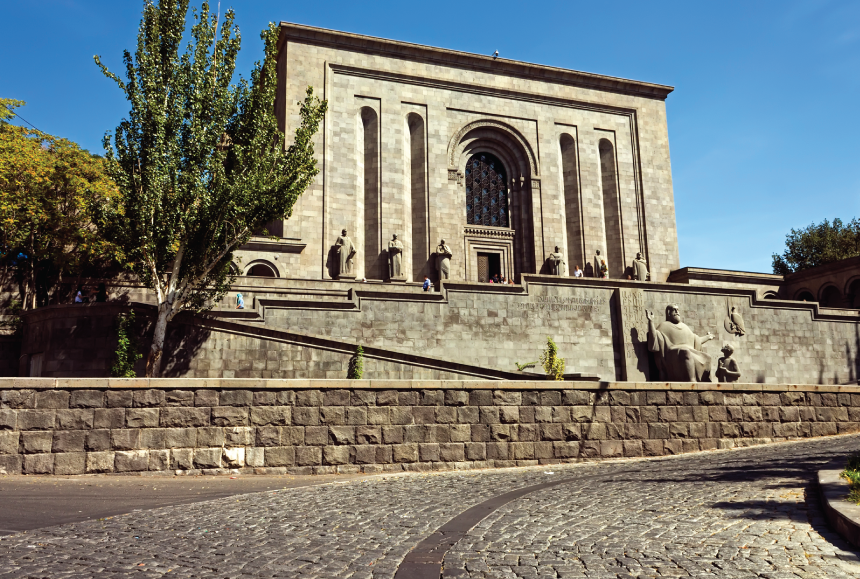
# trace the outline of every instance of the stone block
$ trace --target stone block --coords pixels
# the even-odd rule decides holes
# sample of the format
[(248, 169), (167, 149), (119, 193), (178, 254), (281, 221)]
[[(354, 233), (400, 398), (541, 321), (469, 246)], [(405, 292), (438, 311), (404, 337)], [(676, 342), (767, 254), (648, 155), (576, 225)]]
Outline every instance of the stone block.
[(762, 406), (761, 410), (762, 412), (762, 420), (770, 422), (780, 422), (779, 407), (775, 406)]
[(219, 447), (224, 445), (226, 441), (225, 433), (225, 429), (220, 427), (203, 427), (195, 429), (197, 433), (196, 440), (196, 447)]
[(816, 422), (811, 425), (812, 429), (811, 432), (813, 437), (822, 436), (828, 436), (837, 434), (837, 427), (835, 423), (831, 422)]
[(44, 391), (36, 392), (35, 397), (35, 409), (69, 409), (70, 392), (59, 390), (50, 390), (48, 391)]
[(662, 423), (654, 423), (649, 425), (649, 439), (667, 439), (669, 436), (669, 425)]
[(511, 426), (506, 424), (495, 424), (490, 426), (490, 440), (493, 441), (506, 442), (511, 440)]
[(621, 407), (625, 407), (631, 405), (631, 397), (629, 392), (617, 390), (609, 391), (609, 401), (610, 405), (615, 405)]
[(4, 431), (0, 431), (0, 454), (8, 455), (9, 454), (18, 454), (20, 450), (20, 432)]
[(469, 405), (474, 407), (487, 406), (491, 406), (493, 403), (493, 395), (491, 390), (473, 390), (469, 392)]
[(404, 428), (401, 426), (383, 426), (382, 428), (383, 440), (384, 444), (399, 444), (404, 442)]
[(490, 440), (490, 429), (489, 425), (480, 424), (476, 425), (470, 425), (470, 440), (474, 442), (486, 442)]
[(418, 445), (419, 451), (419, 461), (424, 462), (438, 462), (440, 459), (440, 445), (433, 443), (423, 443)]
[(780, 421), (785, 422), (796, 422), (800, 420), (800, 415), (799, 408), (795, 406), (780, 406), (779, 409), (779, 415)]
[(329, 439), (336, 445), (352, 445), (356, 443), (355, 427), (347, 426), (333, 426), (329, 428)]
[(219, 391), (212, 389), (201, 389), (194, 392), (194, 405), (198, 407), (212, 407), (219, 406)]
[(580, 455), (580, 442), (572, 441), (556, 441), (552, 443), (553, 447), (553, 458), (566, 459), (578, 458)]
[(588, 406), (571, 406), (569, 409), (571, 422), (575, 422), (582, 423), (591, 422), (594, 414), (592, 408)]
[(111, 450), (135, 450), (140, 448), (140, 429), (120, 429), (111, 431)]
[(720, 423), (721, 431), (721, 438), (737, 438), (741, 436), (741, 428), (738, 423), (730, 422), (726, 422), (724, 423)]
[(412, 418), (415, 424), (436, 424), (436, 407), (432, 406), (418, 406), (413, 408), (412, 409)]
[(623, 456), (628, 457), (636, 457), (643, 456), (644, 453), (643, 448), (643, 442), (640, 440), (623, 440), (622, 443), (622, 450)]
[(445, 393), (445, 398), (444, 403), (446, 406), (463, 407), (469, 405), (469, 393), (462, 390), (447, 390)]
[(439, 406), (444, 405), (444, 391), (438, 390), (421, 390), (419, 405), (426, 406)]
[(384, 390), (376, 392), (376, 402), (377, 406), (394, 406), (398, 404), (398, 392), (395, 390)]
[(163, 390), (151, 389), (146, 390), (134, 391), (133, 396), (133, 401), (132, 405), (136, 408), (150, 408), (163, 406), (165, 401), (165, 393)]
[(125, 411), (126, 422), (126, 426), (130, 428), (155, 428), (159, 426), (159, 408), (130, 408)]
[(782, 438), (794, 438), (798, 436), (798, 423), (774, 423), (773, 428), (774, 436)]
[[(511, 424), (512, 434), (512, 439), (522, 442), (533, 442), (539, 440), (539, 426), (535, 424), (520, 424), (515, 426)], [(516, 427), (516, 433), (513, 432)]]
[(323, 448), (323, 463), (327, 465), (339, 465), (348, 464), (350, 461), (351, 448), (348, 446), (327, 446)]
[(683, 451), (683, 444), (681, 440), (664, 440), (664, 455), (672, 455), (681, 454)]
[(166, 428), (202, 427), (209, 426), (209, 421), (210, 417), (209, 408), (203, 407), (195, 407), (184, 406), (180, 407), (168, 407), (160, 409), (160, 426)]
[(357, 464), (372, 464), (376, 463), (376, 456), (377, 446), (373, 445), (362, 445), (355, 445), (351, 450), (353, 461)]
[(110, 408), (128, 408), (132, 406), (133, 402), (133, 396), (134, 392), (129, 390), (107, 390), (105, 396), (106, 406)]
[(646, 393), (646, 405), (655, 406), (664, 406), (667, 404), (666, 400), (666, 392), (661, 392), (650, 391)]
[(299, 407), (320, 407), (323, 403), (323, 397), (321, 391), (317, 390), (300, 390), (296, 392), (296, 400), (295, 405)]
[(17, 411), (17, 427), (20, 431), (43, 430), (53, 430), (55, 426), (56, 410), (32, 410), (26, 409)]
[(98, 408), (93, 410), (94, 414), (92, 427), (96, 429), (107, 429), (122, 428), (126, 425), (125, 418), (125, 408)]
[(86, 470), (86, 452), (70, 452), (68, 453), (54, 453), (54, 462), (53, 475), (78, 475), (83, 474)]
[(53, 474), (54, 464), (54, 455), (49, 453), (47, 454), (27, 454), (22, 457), (22, 474)]
[(430, 427), (429, 425), (407, 425), (403, 427), (404, 429), (404, 443), (411, 443), (428, 442)]
[(243, 468), (245, 465), (245, 448), (243, 447), (222, 448), (222, 463), (225, 468)]
[(310, 407), (296, 406), (292, 411), (292, 422), (294, 425), (305, 426), (315, 426), (320, 424), (319, 407)]
[(504, 442), (486, 442), (487, 450), (487, 458), (490, 460), (510, 460), (510, 443)]
[(170, 450), (170, 469), (175, 470), (190, 470), (194, 468), (193, 456), (195, 452), (190, 448), (183, 448), (179, 449), (174, 449)]
[(56, 411), (56, 424), (55, 428), (62, 430), (87, 430), (92, 428), (94, 423), (94, 410), (90, 409), (65, 409)]
[(255, 437), (255, 429), (251, 427), (226, 427), (223, 429), (225, 441), (224, 444), (227, 447), (243, 447), (253, 445)]
[(465, 443), (444, 443), (439, 445), (439, 452), (440, 460), (444, 462), (461, 462), (465, 460)]
[(743, 409), (743, 421), (748, 422), (762, 421), (762, 411), (761, 407), (755, 406), (744, 406)]
[(35, 391), (30, 389), (0, 390), (0, 407), (11, 409), (31, 409), (35, 407)]
[(351, 390), (350, 405), (353, 406), (367, 406), (376, 405), (376, 392), (372, 390)]
[(600, 456), (603, 458), (611, 458), (624, 456), (623, 451), (623, 445), (621, 440), (605, 440), (600, 442)]
[(398, 444), (392, 445), (392, 460), (396, 463), (405, 463), (418, 462), (418, 444), (414, 443), (409, 444)]
[(115, 452), (88, 452), (86, 458), (86, 473), (88, 474), (113, 472), (114, 468)]
[(808, 406), (798, 407), (799, 417), (800, 422), (812, 422), (816, 420), (815, 412), (815, 408)]
[(316, 466), (322, 464), (322, 447), (314, 446), (300, 446), (298, 447), (288, 447), (295, 449), (295, 464), (298, 466)]
[(155, 440), (152, 442), (160, 442), (160, 446), (145, 445), (140, 445), (145, 448), (192, 448), (198, 446), (198, 429), (192, 428), (172, 428), (168, 429), (158, 429), (150, 430), (146, 429), (141, 431), (141, 438), (142, 444), (150, 433), (159, 433), (155, 435), (159, 440)]
[(368, 424), (368, 409), (365, 407), (346, 407), (346, 425), (357, 426)]
[(86, 450), (90, 452), (106, 451), (110, 449), (110, 430), (104, 429), (93, 430), (86, 433)]
[(427, 430), (426, 437), (426, 442), (435, 443), (447, 443), (451, 441), (450, 435), (451, 435), (451, 425), (430, 425)]
[(658, 440), (646, 440), (642, 441), (643, 447), (643, 456), (662, 456), (664, 453), (664, 447), (663, 440), (656, 439)]
[(119, 451), (115, 453), (115, 472), (140, 472), (149, 470), (149, 451), (145, 450), (133, 450), (129, 451)]
[(806, 406), (806, 400), (805, 393), (801, 392), (784, 392), (780, 394), (780, 402), (782, 406)]
[(323, 391), (323, 397), (322, 406), (350, 406), (350, 391), (346, 389), (338, 389), (336, 390), (327, 390)]
[(103, 408), (105, 404), (105, 395), (104, 391), (98, 390), (75, 390), (71, 392), (69, 403), (69, 408)]
[(505, 390), (495, 390), (493, 393), (493, 405), (498, 406), (518, 406), (522, 405), (522, 393), (517, 391)]
[(290, 425), (292, 420), (292, 407), (286, 406), (253, 406), (250, 410), (250, 423), (255, 426), (277, 426)]
[(707, 427), (706, 423), (700, 422), (692, 422), (688, 423), (689, 431), (689, 437), (695, 439), (700, 439), (707, 438)]
[(607, 426), (606, 424), (593, 423), (583, 426), (582, 432), (583, 438), (585, 440), (602, 440), (608, 438)]
[(397, 395), (397, 405), (402, 406), (415, 406), (419, 405), (420, 399), (419, 392), (415, 391), (400, 391)]
[(404, 425), (413, 423), (412, 407), (404, 407), (397, 406), (389, 408), (389, 416), (391, 424), (396, 425)]
[(165, 392), (165, 406), (170, 407), (190, 407), (194, 406), (194, 391), (188, 390), (173, 390)]
[[(723, 392), (711, 391), (705, 391), (699, 393), (699, 401), (701, 405), (712, 406), (722, 406), (724, 402)], [(662, 455), (662, 451), (661, 453), (658, 455)]]
[(475, 442), (468, 442), (464, 444), (466, 460), (474, 461), (478, 460), (481, 461), (486, 460), (486, 447), (485, 443)]
[(170, 467), (170, 450), (150, 450), (148, 452), (149, 456), (147, 470), (152, 471), (167, 471)]
[(658, 420), (661, 422), (673, 422), (678, 421), (678, 412), (677, 407), (673, 406), (659, 406), (658, 409)]
[(674, 422), (669, 424), (669, 438), (685, 438), (689, 436), (689, 430), (688, 423), (680, 422)]
[(708, 408), (709, 420), (711, 422), (725, 422), (729, 420), (727, 408), (723, 406), (712, 406)]
[(0, 475), (14, 475), (21, 474), (22, 466), (22, 455), (18, 454), (12, 455), (0, 455)]
[(547, 441), (565, 440), (564, 430), (564, 426), (571, 426), (570, 424), (564, 425), (557, 423), (545, 423), (538, 425), (538, 433), (540, 440)]
[(378, 444), (382, 444), (382, 429), (377, 426), (360, 426), (356, 428), (356, 443), (359, 445)]
[(48, 453), (52, 452), (53, 432), (22, 432), (20, 438), (20, 446), (21, 452), (25, 454)]
[(312, 427), (305, 427), (304, 440), (305, 445), (324, 446), (329, 444), (329, 427), (323, 426), (316, 426)]
[[(258, 447), (249, 447), (245, 449), (245, 462), (248, 467), (261, 467), (265, 466), (265, 449)], [(287, 465), (278, 465), (282, 467)], [(293, 456), (294, 454), (294, 448), (293, 450)], [(293, 457), (293, 463), (294, 461), (294, 455)]]
[(480, 423), (485, 424), (496, 424), (500, 422), (499, 411), (499, 407), (490, 406), (486, 407), (482, 406), (483, 407), (479, 407), (480, 413)]
[(837, 396), (837, 406), (843, 406), (848, 407), (852, 405), (851, 394), (847, 393), (839, 393)]
[(510, 455), (512, 460), (533, 460), (535, 457), (534, 446), (534, 442), (514, 442), (510, 444)]
[(472, 440), (471, 425), (465, 424), (459, 424), (455, 425), (450, 425), (448, 429), (451, 442), (468, 442)]
[(544, 408), (546, 407), (524, 406), (519, 406), (519, 423), (536, 423), (536, 408)]
[(388, 407), (367, 407), (367, 424), (372, 425), (386, 425), (391, 424), (389, 413), (390, 411)]
[(195, 468), (222, 468), (222, 449), (220, 448), (198, 448), (193, 451), (193, 463)]
[(517, 423), (519, 420), (519, 407), (515, 406), (498, 406), (499, 416), (499, 422), (507, 424)]
[(252, 405), (253, 399), (253, 391), (238, 389), (234, 390), (223, 390), (219, 392), (219, 406), (223, 407), (227, 407), (231, 406), (236, 407), (247, 407)]
[[(211, 408), (211, 424), (214, 426), (224, 427), (231, 426), (247, 426), (250, 424), (249, 419), (249, 409), (246, 407), (219, 406)], [(221, 392), (222, 399), (224, 392)]]
[[(83, 453), (86, 448), (86, 431), (79, 430), (77, 431), (56, 431), (53, 433), (52, 452), (57, 453)], [(2, 446), (0, 446), (0, 452), (2, 452)]]
[(618, 406), (611, 406), (610, 409), (611, 421), (614, 423), (626, 423), (628, 420), (627, 412), (627, 408)]
[(290, 427), (280, 427), (281, 445), (286, 446), (298, 446), (305, 445), (305, 427), (299, 427), (294, 426)]
[(439, 424), (454, 424), (458, 422), (458, 408), (452, 407), (446, 407), (440, 406), (435, 408), (435, 422)]
[(0, 431), (5, 430), (16, 430), (17, 426), (17, 411), (12, 409), (0, 409)]
[(255, 429), (256, 433), (256, 445), (259, 447), (275, 447), (280, 446), (281, 433), (280, 428), (272, 426), (273, 427), (258, 427)]

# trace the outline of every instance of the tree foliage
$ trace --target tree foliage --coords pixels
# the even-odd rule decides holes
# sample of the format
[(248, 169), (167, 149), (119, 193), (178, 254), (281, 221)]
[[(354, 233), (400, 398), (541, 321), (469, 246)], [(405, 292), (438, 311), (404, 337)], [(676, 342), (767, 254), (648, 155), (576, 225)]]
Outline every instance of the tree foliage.
[(67, 276), (78, 274), (88, 264), (101, 259), (116, 258), (116, 249), (98, 236), (87, 208), (93, 205), (114, 202), (119, 194), (116, 186), (105, 172), (104, 161), (70, 141), (7, 123), (0, 123), (0, 256), (5, 266), (14, 269), (22, 288), (24, 309), (31, 309), (40, 303), (45, 305), (53, 288)]
[(772, 254), (774, 273), (784, 275), (860, 255), (860, 221), (856, 217), (847, 223), (836, 217), (831, 223), (826, 219), (818, 225), (814, 223), (803, 229), (793, 229), (786, 237), (786, 249), (782, 255)]
[(131, 104), (129, 115), (117, 128), (112, 139), (106, 134), (104, 143), (109, 171), (123, 195), (99, 209), (98, 227), (105, 237), (122, 247), (139, 278), (157, 293), (158, 316), (147, 362), (147, 376), (157, 375), (167, 322), (183, 309), (203, 311), (223, 296), (234, 279), (229, 267), (234, 251), (271, 220), (290, 217), (294, 203), (318, 173), (312, 139), (326, 110), (326, 103), (316, 99), (310, 86), (303, 102), (299, 103), (301, 121), (289, 148), (275, 118), (277, 26), (272, 24), (260, 34), (266, 47), (263, 62), (257, 62), (249, 79), (231, 85), (241, 38), (231, 9), (220, 24), (206, 2), (195, 12), (187, 50), (180, 56), (180, 43), (185, 29), (189, 0), (145, 0), (135, 56), (124, 52), (126, 81), (111, 72), (95, 57), (104, 74), (118, 84)]
[(551, 337), (547, 336), (547, 345), (540, 358), (544, 371), (555, 379), (559, 381), (564, 379), (565, 363), (565, 359), (558, 357), (558, 349)]
[(114, 364), (111, 369), (111, 377), (130, 378), (138, 377), (134, 368), (136, 362), (142, 358), (135, 335), (135, 313), (133, 309), (127, 314), (120, 314), (117, 319), (117, 347), (115, 353), (115, 357)]
[(25, 105), (26, 103), (20, 100), (4, 98), (0, 98), (0, 122), (4, 122), (15, 116), (14, 110)]

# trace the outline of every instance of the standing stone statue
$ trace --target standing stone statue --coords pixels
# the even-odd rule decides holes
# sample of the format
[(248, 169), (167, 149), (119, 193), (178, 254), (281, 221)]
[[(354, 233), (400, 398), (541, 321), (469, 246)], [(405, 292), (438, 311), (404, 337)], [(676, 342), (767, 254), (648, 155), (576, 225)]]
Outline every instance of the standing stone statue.
[(645, 281), (649, 280), (649, 273), (647, 269), (647, 263), (641, 252), (637, 252), (636, 257), (633, 261), (632, 266), (634, 280)]
[(594, 270), (593, 276), (599, 278), (605, 277), (603, 276), (601, 268), (607, 268), (605, 261), (605, 256), (601, 256), (601, 252), (598, 248), (595, 252), (594, 261)]
[(440, 280), (445, 280), (450, 278), (450, 260), (453, 254), (450, 248), (446, 244), (444, 239), (442, 239), (436, 249), (437, 261), (437, 267)]
[(393, 281), (399, 281), (405, 279), (402, 273), (402, 254), (404, 247), (403, 243), (397, 239), (398, 237), (395, 233), (388, 245), (389, 271), (389, 278)]
[(724, 382), (728, 383), (737, 382), (741, 375), (738, 364), (732, 357), (734, 352), (733, 347), (727, 343), (722, 348), (723, 357), (719, 358), (716, 376), (719, 382)]
[(666, 320), (655, 327), (653, 320), (653, 312), (645, 311), (645, 315), (648, 321), (648, 349), (655, 354), (656, 361), (662, 380), (684, 382), (710, 382), (711, 356), (701, 351), (702, 345), (716, 336), (709, 332), (705, 337), (697, 336), (681, 319), (678, 306), (670, 303), (666, 308)]
[(548, 259), (551, 269), (551, 275), (562, 276), (566, 275), (566, 263), (563, 255), (560, 250), (559, 246), (555, 246), (555, 251), (549, 255)]
[(353, 268), (354, 260), (357, 250), (355, 246), (347, 234), (347, 230), (343, 229), (341, 234), (337, 239), (335, 245), (337, 249), (338, 259), (338, 273), (337, 277), (340, 279), (355, 279), (355, 274)]

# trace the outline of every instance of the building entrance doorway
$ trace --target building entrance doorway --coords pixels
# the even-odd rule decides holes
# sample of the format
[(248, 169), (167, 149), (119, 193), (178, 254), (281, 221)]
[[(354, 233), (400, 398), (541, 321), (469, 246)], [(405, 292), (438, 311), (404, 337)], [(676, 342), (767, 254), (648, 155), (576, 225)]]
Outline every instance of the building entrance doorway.
[(487, 253), (479, 252), (477, 256), (478, 260), (478, 282), (486, 283), (496, 275), (501, 276), (501, 255), (498, 253)]

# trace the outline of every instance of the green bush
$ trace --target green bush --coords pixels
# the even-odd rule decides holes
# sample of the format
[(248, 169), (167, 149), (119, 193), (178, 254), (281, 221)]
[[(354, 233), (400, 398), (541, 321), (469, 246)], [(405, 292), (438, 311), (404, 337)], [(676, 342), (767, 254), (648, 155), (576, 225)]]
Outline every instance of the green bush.
[(849, 489), (848, 500), (856, 504), (860, 504), (860, 453), (856, 453), (849, 456), (845, 469), (839, 475), (849, 481)]
[(555, 380), (559, 381), (564, 379), (565, 363), (565, 359), (558, 357), (558, 349), (551, 337), (547, 336), (547, 346), (540, 358), (540, 360), (547, 375), (553, 376)]
[(135, 363), (143, 357), (138, 351), (138, 344), (134, 334), (135, 313), (132, 309), (127, 315), (121, 314), (117, 317), (118, 327), (118, 337), (117, 348), (115, 354), (115, 362), (111, 370), (111, 377), (130, 378), (138, 377), (134, 369)]
[(358, 345), (355, 352), (349, 361), (348, 372), (347, 379), (362, 379), (363, 373), (363, 349), (361, 345)]

